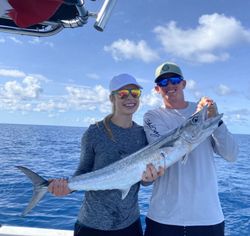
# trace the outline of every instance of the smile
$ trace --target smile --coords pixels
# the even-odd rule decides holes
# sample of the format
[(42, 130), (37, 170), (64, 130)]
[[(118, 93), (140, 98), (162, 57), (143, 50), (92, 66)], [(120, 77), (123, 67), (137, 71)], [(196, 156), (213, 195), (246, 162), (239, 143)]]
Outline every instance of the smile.
[(172, 89), (170, 90), (169, 90), (165, 93), (168, 94), (172, 94), (176, 93), (177, 89)]
[(123, 105), (128, 108), (132, 108), (136, 106), (136, 103), (128, 103)]

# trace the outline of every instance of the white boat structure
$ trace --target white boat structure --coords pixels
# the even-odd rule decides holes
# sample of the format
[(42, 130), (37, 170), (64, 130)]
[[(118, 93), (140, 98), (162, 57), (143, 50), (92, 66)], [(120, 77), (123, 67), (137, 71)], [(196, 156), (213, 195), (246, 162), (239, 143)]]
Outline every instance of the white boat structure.
[(9, 226), (1, 226), (0, 229), (0, 236), (73, 236), (73, 231), (67, 230), (48, 229), (42, 228), (23, 227)]
[[(43, 37), (44, 36), (50, 36), (56, 34), (66, 28), (73, 28), (80, 27), (86, 24), (90, 16), (95, 19), (94, 27), (99, 31), (103, 31), (115, 5), (118, 0), (104, 0), (102, 6), (98, 12), (89, 12), (85, 6), (85, 0), (57, 0), (53, 1), (49, 0), (0, 0), (0, 32), (12, 33), (24, 35)], [(102, 1), (100, 0), (90, 0), (93, 1)]]

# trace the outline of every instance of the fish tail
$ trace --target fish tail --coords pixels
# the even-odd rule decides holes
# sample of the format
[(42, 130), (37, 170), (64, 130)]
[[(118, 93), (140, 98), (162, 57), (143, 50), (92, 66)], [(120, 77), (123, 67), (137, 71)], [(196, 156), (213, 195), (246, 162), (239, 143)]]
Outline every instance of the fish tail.
[(44, 196), (47, 193), (48, 189), (49, 182), (40, 176), (38, 174), (27, 168), (22, 166), (15, 166), (20, 170), (32, 181), (33, 185), (33, 195), (28, 205), (21, 215), (22, 216), (24, 216), (33, 209)]

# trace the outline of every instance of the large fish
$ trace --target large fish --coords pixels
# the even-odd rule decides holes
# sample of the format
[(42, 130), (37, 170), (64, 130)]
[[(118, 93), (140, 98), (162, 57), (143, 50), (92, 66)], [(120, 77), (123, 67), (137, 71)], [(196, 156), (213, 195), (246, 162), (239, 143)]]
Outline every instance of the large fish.
[[(128, 193), (132, 185), (140, 181), (142, 176), (143, 171), (145, 171), (147, 164), (152, 163), (157, 168), (161, 166), (167, 168), (182, 159), (209, 136), (213, 133), (222, 117), (222, 113), (212, 118), (206, 119), (207, 109), (206, 105), (202, 110), (196, 113), (189, 118), (180, 126), (160, 138), (156, 141), (134, 153), (124, 158), (105, 167), (92, 172), (73, 177), (68, 182), (68, 187), (72, 190), (106, 190), (117, 189), (121, 191), (121, 198), (124, 199)], [(24, 211), (22, 215), (26, 215), (38, 203), (48, 190), (49, 182), (37, 174), (25, 167), (17, 166), (20, 170), (30, 178), (33, 183), (34, 187), (32, 199)]]

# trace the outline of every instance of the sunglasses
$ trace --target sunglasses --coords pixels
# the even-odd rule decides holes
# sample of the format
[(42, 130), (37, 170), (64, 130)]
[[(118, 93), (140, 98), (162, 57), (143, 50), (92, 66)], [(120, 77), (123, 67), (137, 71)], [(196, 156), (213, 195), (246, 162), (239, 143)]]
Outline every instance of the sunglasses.
[(157, 85), (161, 87), (164, 87), (168, 86), (169, 82), (171, 82), (171, 84), (175, 85), (180, 83), (183, 79), (180, 77), (171, 77), (169, 78), (162, 78), (158, 83), (157, 81)]
[(124, 89), (120, 90), (112, 91), (112, 94), (117, 94), (120, 99), (124, 99), (129, 97), (130, 93), (134, 98), (139, 98), (141, 95), (141, 90), (139, 89)]

